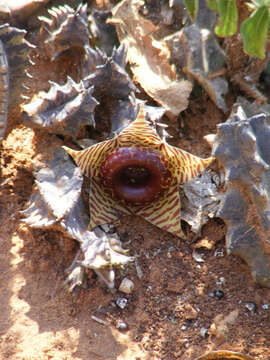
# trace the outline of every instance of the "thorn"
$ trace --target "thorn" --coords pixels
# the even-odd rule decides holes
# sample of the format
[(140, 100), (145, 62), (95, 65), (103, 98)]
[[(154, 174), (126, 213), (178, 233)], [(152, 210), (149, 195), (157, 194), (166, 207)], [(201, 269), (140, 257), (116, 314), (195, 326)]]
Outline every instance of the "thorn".
[(216, 134), (210, 134), (206, 135), (203, 137), (208, 143), (211, 147), (213, 146), (216, 136)]
[(25, 73), (29, 78), (33, 79), (35, 77), (33, 76), (29, 73), (27, 72), (29, 71), (25, 71)]
[(167, 124), (156, 122), (156, 125), (163, 128), (167, 128), (169, 126)]
[(53, 9), (48, 9), (48, 12), (52, 17), (57, 18), (58, 16), (57, 11), (56, 13), (55, 8), (51, 8)]
[(37, 18), (42, 22), (45, 22), (47, 25), (52, 26), (53, 22), (52, 19), (46, 18), (48, 17), (41, 16)]
[(28, 59), (28, 60), (31, 66), (32, 64), (33, 66), (36, 64), (32, 59)]
[(30, 98), (30, 97), (25, 95), (21, 95), (21, 98), (25, 100), (29, 100)]

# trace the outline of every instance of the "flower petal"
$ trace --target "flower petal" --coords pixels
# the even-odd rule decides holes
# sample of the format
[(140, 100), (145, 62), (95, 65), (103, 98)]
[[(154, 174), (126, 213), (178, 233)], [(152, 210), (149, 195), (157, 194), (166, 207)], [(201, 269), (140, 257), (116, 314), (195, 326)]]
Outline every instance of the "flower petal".
[(194, 178), (200, 174), (208, 166), (213, 162), (214, 158), (215, 157), (211, 157), (203, 159), (192, 154), (163, 142), (160, 145), (160, 149), (164, 156), (167, 162), (168, 169), (172, 172), (173, 176), (177, 178), (177, 183), (182, 184)]
[(115, 139), (118, 146), (131, 146), (133, 145), (143, 147), (149, 147), (157, 149), (159, 147), (161, 140), (154, 129), (149, 125), (145, 118), (143, 107), (141, 104), (139, 112), (136, 119), (119, 134)]
[(140, 216), (154, 225), (179, 237), (185, 239), (186, 237), (181, 228), (180, 205), (180, 198), (179, 193), (178, 184), (173, 184), (167, 191), (158, 198), (156, 200), (152, 201), (136, 211), (136, 215)]
[(113, 222), (119, 218), (119, 213), (122, 213), (130, 215), (132, 211), (130, 211), (118, 201), (117, 202), (113, 200), (112, 196), (104, 190), (102, 185), (99, 185), (96, 181), (92, 179), (90, 187), (89, 203), (90, 213), (90, 222), (89, 226), (90, 230), (96, 226), (104, 224)]

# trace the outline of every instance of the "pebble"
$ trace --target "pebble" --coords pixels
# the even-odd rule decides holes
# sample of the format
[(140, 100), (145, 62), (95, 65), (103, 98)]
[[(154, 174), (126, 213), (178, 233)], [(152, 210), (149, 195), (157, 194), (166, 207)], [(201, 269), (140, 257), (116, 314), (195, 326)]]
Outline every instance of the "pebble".
[(203, 326), (200, 330), (200, 335), (204, 338), (206, 338), (208, 335), (208, 329), (204, 327)]
[(183, 339), (183, 344), (185, 347), (186, 348), (190, 347), (189, 346), (189, 340), (186, 338)]
[(201, 254), (195, 249), (194, 248), (192, 255), (192, 256), (195, 261), (200, 263), (205, 262), (205, 261), (202, 256), (202, 254)]
[(135, 266), (138, 278), (141, 279), (143, 278), (143, 272), (140, 267), (138, 263), (137, 258), (135, 258)]
[(227, 280), (223, 277), (220, 277), (220, 278), (216, 280), (216, 283), (218, 286), (225, 285), (226, 281)]
[(246, 303), (245, 307), (251, 312), (254, 312), (256, 309), (256, 304), (251, 302), (247, 303)]
[(186, 321), (186, 325), (187, 327), (191, 325), (193, 320), (191, 319), (187, 319)]
[(213, 295), (219, 299), (222, 299), (224, 296), (224, 292), (221, 290), (215, 290), (213, 293)]
[(128, 300), (125, 298), (118, 298), (116, 301), (116, 305), (122, 309), (124, 309), (127, 305)]
[(214, 256), (217, 257), (224, 257), (225, 256), (225, 252), (224, 249), (216, 249), (214, 253)]
[(121, 283), (119, 287), (119, 291), (120, 291), (126, 294), (131, 294), (134, 289), (134, 285), (133, 281), (127, 278), (124, 278)]
[(119, 320), (115, 323), (117, 324), (115, 325), (117, 329), (122, 331), (126, 331), (128, 330), (128, 326), (127, 323), (121, 320)]
[(269, 305), (267, 304), (263, 304), (262, 307), (263, 310), (268, 310), (269, 309)]

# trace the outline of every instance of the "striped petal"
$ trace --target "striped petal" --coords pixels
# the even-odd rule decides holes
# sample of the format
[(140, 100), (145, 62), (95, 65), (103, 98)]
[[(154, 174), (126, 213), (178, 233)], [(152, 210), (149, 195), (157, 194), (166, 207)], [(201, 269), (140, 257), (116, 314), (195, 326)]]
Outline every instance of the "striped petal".
[(114, 201), (110, 194), (105, 191), (102, 186), (100, 186), (95, 180), (91, 180), (89, 200), (90, 217), (90, 221), (89, 228), (91, 230), (95, 227), (102, 224), (111, 223), (117, 220), (121, 214), (121, 213), (129, 215), (131, 214), (131, 211), (126, 207), (122, 205), (120, 201)]
[(145, 118), (144, 114), (143, 107), (141, 106), (138, 114), (136, 119), (127, 127), (115, 138), (117, 142), (117, 146), (121, 147), (128, 146), (150, 147), (153, 149), (158, 149), (160, 145), (161, 140), (155, 131), (148, 123)]
[(204, 159), (198, 157), (181, 149), (177, 148), (166, 143), (160, 143), (160, 150), (164, 156), (166, 160), (166, 164), (168, 168), (176, 179), (179, 184), (182, 184), (192, 179), (202, 173), (213, 161), (215, 157), (211, 157)]
[[(90, 196), (89, 200), (90, 206), (90, 229), (98, 225), (113, 222), (119, 218), (120, 213), (139, 215), (154, 225), (179, 237), (186, 238), (181, 228), (180, 208), (179, 185), (199, 175), (214, 159), (213, 157), (202, 159), (185, 151), (170, 145), (160, 138), (154, 129), (149, 125), (144, 116), (143, 107), (141, 106), (137, 118), (119, 134), (112, 139), (101, 142), (81, 151), (75, 151), (65, 147), (65, 150), (69, 153), (80, 168), (83, 174), (87, 176), (91, 179)], [(117, 150), (124, 147), (134, 147), (140, 149), (149, 149), (158, 151), (162, 162), (171, 173), (172, 177), (167, 186), (155, 200), (138, 205), (119, 199), (112, 188), (106, 187), (106, 182), (103, 178), (101, 169), (105, 160)]]
[(68, 154), (71, 155), (77, 165), (80, 169), (82, 173), (86, 176), (90, 178), (97, 178), (99, 175), (99, 171), (101, 163), (105, 160), (108, 155), (115, 149), (114, 139), (110, 140), (104, 141), (91, 146), (81, 151), (77, 151), (64, 146), (63, 147)]
[(185, 239), (185, 236), (181, 228), (180, 205), (180, 198), (179, 193), (178, 184), (174, 184), (160, 197), (148, 204), (144, 206), (135, 213), (154, 225), (160, 228), (177, 236)]

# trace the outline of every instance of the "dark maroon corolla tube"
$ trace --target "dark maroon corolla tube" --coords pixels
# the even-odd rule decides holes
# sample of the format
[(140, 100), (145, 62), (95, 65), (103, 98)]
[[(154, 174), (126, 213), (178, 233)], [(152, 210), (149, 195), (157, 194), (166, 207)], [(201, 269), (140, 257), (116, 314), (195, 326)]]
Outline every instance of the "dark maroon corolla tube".
[(113, 189), (118, 198), (134, 203), (141, 203), (148, 202), (155, 198), (165, 187), (166, 189), (171, 178), (171, 174), (162, 161), (160, 157), (160, 152), (148, 149), (140, 149), (132, 147), (122, 147), (107, 157), (101, 167), (101, 171), (105, 184)]

